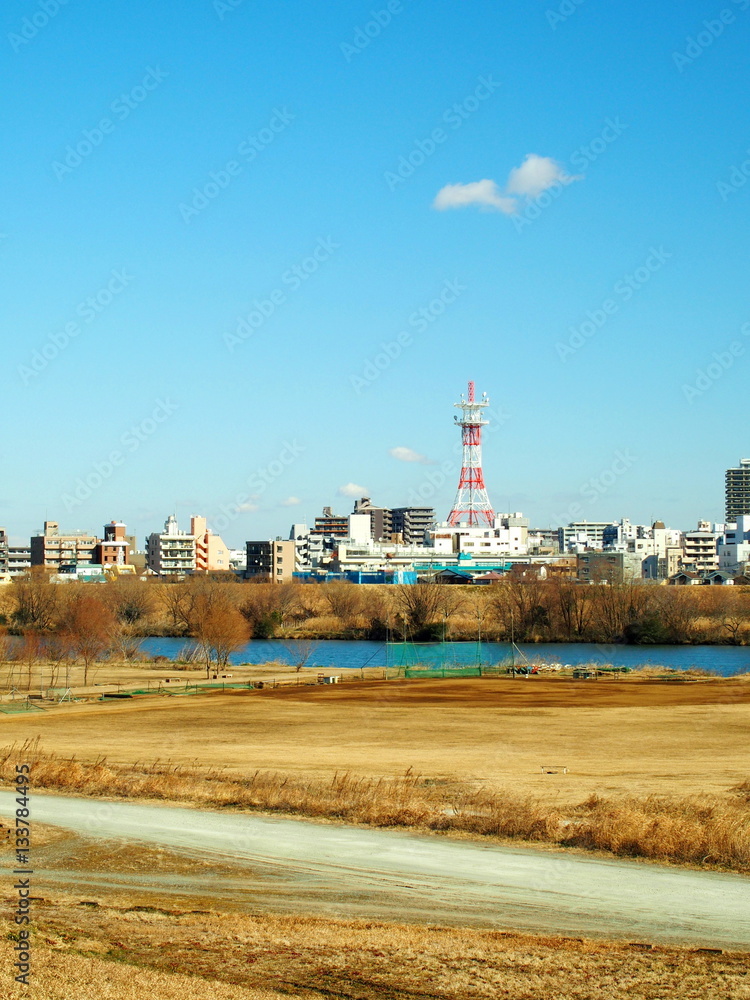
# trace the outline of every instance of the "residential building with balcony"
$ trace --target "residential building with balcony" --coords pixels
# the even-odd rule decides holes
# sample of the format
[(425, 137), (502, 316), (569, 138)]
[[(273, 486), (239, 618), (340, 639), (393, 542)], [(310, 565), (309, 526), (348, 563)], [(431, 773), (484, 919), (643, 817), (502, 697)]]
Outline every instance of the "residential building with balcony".
[(194, 535), (180, 530), (176, 517), (173, 513), (166, 520), (163, 532), (150, 534), (146, 540), (146, 564), (149, 571), (160, 576), (184, 576), (194, 572), (196, 564), (196, 548)]
[(726, 470), (725, 479), (725, 518), (727, 522), (735, 522), (739, 516), (750, 514), (750, 459), (746, 458), (740, 460), (739, 466)]
[(612, 528), (612, 522), (597, 522), (581, 521), (571, 523), (558, 529), (559, 549), (561, 553), (588, 551), (601, 551), (604, 547), (605, 530)]
[(273, 540), (250, 541), (246, 542), (247, 562), (246, 578), (264, 578), (267, 582), (278, 583), (292, 581), (295, 570), (295, 541), (277, 538)]
[(30, 545), (20, 546), (13, 546), (9, 545), (7, 559), (8, 571), (11, 576), (16, 576), (29, 572), (31, 565), (31, 552)]
[(718, 543), (724, 531), (724, 525), (712, 525), (707, 521), (699, 521), (697, 529), (683, 533), (683, 554), (680, 569), (702, 574), (719, 569), (718, 548)]
[(324, 507), (321, 516), (315, 518), (314, 527), (310, 530), (310, 534), (314, 536), (337, 537), (346, 538), (348, 535), (349, 527), (348, 516), (334, 515), (331, 507)]
[(96, 536), (83, 532), (60, 533), (59, 522), (45, 520), (43, 532), (31, 537), (30, 544), (30, 562), (32, 567), (40, 566), (58, 573), (61, 566), (74, 566), (98, 563), (96, 557), (99, 540)]
[(196, 572), (230, 572), (234, 570), (231, 551), (220, 536), (212, 532), (208, 527), (206, 517), (193, 515), (191, 519), (190, 533), (195, 539)]
[(361, 515), (368, 514), (370, 518), (370, 536), (373, 541), (390, 541), (394, 530), (393, 525), (392, 511), (388, 508), (375, 506), (367, 496), (355, 501), (353, 513)]
[(400, 536), (401, 541), (407, 546), (427, 544), (430, 530), (435, 526), (435, 510), (430, 507), (401, 507), (392, 509), (391, 514), (392, 533), (396, 536)]

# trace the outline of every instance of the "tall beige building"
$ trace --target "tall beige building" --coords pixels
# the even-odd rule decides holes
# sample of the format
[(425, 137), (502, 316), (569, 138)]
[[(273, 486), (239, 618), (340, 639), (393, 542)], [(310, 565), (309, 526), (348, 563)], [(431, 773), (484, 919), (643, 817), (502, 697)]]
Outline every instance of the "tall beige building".
[(146, 565), (152, 572), (162, 576), (182, 576), (197, 572), (231, 571), (229, 549), (220, 536), (214, 534), (207, 526), (206, 517), (192, 516), (190, 532), (180, 531), (175, 515), (170, 515), (165, 523), (164, 531), (160, 533), (152, 533), (146, 540)]
[(30, 543), (31, 565), (45, 567), (56, 573), (62, 565), (84, 565), (96, 563), (96, 551), (99, 540), (96, 536), (81, 532), (60, 533), (59, 522), (45, 520), (43, 533), (31, 537)]

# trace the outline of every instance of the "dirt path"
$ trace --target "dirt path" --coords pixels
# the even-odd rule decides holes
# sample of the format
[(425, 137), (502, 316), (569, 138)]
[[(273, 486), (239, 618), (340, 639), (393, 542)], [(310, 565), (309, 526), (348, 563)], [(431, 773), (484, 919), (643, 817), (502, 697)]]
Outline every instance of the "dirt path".
[[(123, 876), (108, 875), (105, 852), (97, 872), (75, 864), (76, 852), (93, 841), (124, 840), (164, 848), (200, 862), (231, 864), (232, 871), (193, 881), (189, 868), (181, 874), (153, 870), (147, 878), (130, 876), (124, 884), (153, 892), (214, 898), (249, 911), (266, 910), (472, 926), (711, 947), (750, 949), (750, 881), (740, 876), (457, 841), (387, 830), (371, 830), (241, 814), (39, 795), (33, 797), (33, 820), (74, 830), (77, 837), (50, 849), (40, 848), (36, 860), (38, 888), (76, 884), (81, 891), (123, 885)], [(10, 814), (12, 795), (0, 792), (0, 812)], [(45, 869), (44, 851), (51, 851), (49, 867)]]

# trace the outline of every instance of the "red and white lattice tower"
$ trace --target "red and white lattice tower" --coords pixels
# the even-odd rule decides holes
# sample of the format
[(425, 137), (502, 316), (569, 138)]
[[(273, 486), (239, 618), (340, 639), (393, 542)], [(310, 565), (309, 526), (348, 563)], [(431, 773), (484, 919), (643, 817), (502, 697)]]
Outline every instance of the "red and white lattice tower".
[(481, 400), (475, 400), (475, 384), (471, 380), (468, 384), (468, 400), (461, 396), (461, 402), (454, 404), (462, 413), (454, 417), (455, 422), (461, 427), (463, 452), (461, 473), (456, 498), (448, 519), (448, 524), (455, 525), (462, 523), (473, 525), (484, 523), (490, 526), (494, 526), (495, 515), (488, 496), (483, 477), (481, 449), (481, 439), (482, 427), (490, 422), (483, 417), (483, 409), (489, 405), (487, 394), (483, 394)]

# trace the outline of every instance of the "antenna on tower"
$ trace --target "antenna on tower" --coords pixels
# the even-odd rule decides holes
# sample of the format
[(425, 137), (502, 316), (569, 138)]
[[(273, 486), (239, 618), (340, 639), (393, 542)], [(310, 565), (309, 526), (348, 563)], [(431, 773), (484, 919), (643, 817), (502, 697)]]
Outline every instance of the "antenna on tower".
[(470, 525), (476, 525), (482, 522), (494, 527), (495, 514), (489, 499), (483, 477), (481, 449), (481, 430), (489, 421), (483, 417), (483, 408), (489, 406), (489, 398), (484, 392), (480, 401), (475, 400), (475, 381), (468, 381), (468, 400), (461, 396), (461, 402), (453, 405), (460, 410), (461, 414), (454, 417), (456, 424), (462, 428), (462, 468), (456, 498), (448, 519), (448, 524), (457, 525), (465, 521)]

